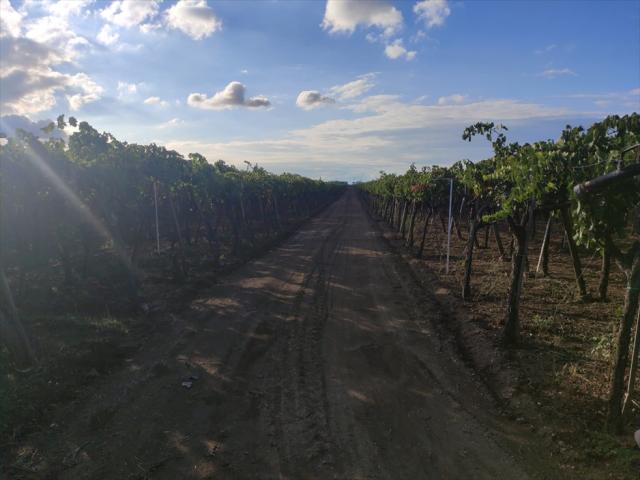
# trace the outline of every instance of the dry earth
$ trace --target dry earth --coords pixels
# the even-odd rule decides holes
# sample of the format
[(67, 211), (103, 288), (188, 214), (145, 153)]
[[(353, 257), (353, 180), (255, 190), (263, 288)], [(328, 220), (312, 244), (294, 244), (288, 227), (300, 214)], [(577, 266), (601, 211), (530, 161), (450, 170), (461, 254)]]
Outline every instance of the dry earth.
[(124, 361), (125, 368), (99, 378), (80, 398), (57, 408), (49, 429), (33, 434), (14, 448), (13, 457), (31, 454), (30, 468), (6, 468), (9, 478), (110, 479), (248, 478), (279, 479), (369, 478), (374, 479), (499, 479), (555, 478), (554, 470), (526, 428), (506, 420), (477, 376), (462, 362), (442, 322), (446, 321), (433, 292), (416, 284), (405, 263), (389, 250), (352, 188), (342, 198), (304, 226), (283, 245), (222, 278), (168, 326), (147, 337), (144, 344)]

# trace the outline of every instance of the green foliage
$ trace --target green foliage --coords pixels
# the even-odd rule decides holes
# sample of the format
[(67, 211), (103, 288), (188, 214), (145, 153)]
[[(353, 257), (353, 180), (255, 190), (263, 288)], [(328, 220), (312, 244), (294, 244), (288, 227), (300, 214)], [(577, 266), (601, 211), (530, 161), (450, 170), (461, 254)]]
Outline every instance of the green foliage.
[[(283, 214), (308, 214), (344, 190), (344, 183), (315, 180), (287, 173), (278, 175), (268, 172), (257, 165), (241, 170), (220, 160), (211, 165), (203, 155), (192, 153), (186, 158), (176, 152), (154, 144), (142, 145), (121, 142), (108, 132), (101, 133), (86, 122), (78, 122), (72, 116), (67, 124), (78, 127), (65, 144), (61, 139), (44, 141), (23, 131), (0, 147), (1, 201), (4, 228), (0, 232), (6, 268), (29, 269), (36, 266), (46, 266), (77, 252), (96, 252), (103, 248), (117, 247), (123, 257), (133, 257), (140, 244), (154, 238), (154, 184), (158, 193), (158, 211), (163, 239), (174, 245), (179, 234), (171, 207), (173, 202), (182, 235), (202, 235), (205, 230), (213, 243), (217, 227), (227, 229), (247, 238), (248, 222), (268, 222), (278, 201)], [(61, 114), (50, 128), (65, 128), (67, 123)], [(239, 211), (250, 207), (251, 211), (240, 218)]]
[(378, 179), (361, 184), (361, 188), (370, 193), (385, 198), (415, 199), (437, 205), (445, 205), (449, 186), (437, 180), (454, 177), (456, 199), (467, 197), (467, 205), (473, 202), (487, 206), (486, 221), (520, 217), (530, 207), (555, 210), (564, 205), (570, 206), (576, 228), (576, 239), (585, 246), (600, 248), (608, 238), (624, 238), (635, 209), (640, 202), (640, 177), (630, 179), (584, 201), (578, 201), (573, 192), (574, 185), (618, 168), (618, 162), (624, 165), (637, 161), (637, 151), (632, 150), (622, 153), (628, 146), (640, 143), (640, 115), (635, 113), (627, 116), (611, 116), (585, 130), (581, 127), (566, 126), (557, 141), (550, 140), (523, 144), (509, 143), (505, 134), (506, 127), (492, 123), (477, 123), (466, 128), (461, 138), (470, 141), (475, 136), (483, 136), (493, 145), (494, 157), (474, 163), (467, 160), (460, 161), (449, 167), (430, 166), (418, 171), (413, 164), (404, 175), (382, 173)]
[[(577, 226), (576, 231), (576, 240), (587, 247), (602, 247), (608, 243), (612, 245), (617, 240), (624, 239), (629, 231), (627, 227), (632, 220), (635, 210), (640, 203), (640, 177), (636, 176), (617, 183), (597, 193), (577, 201), (574, 211)], [(623, 166), (638, 161), (637, 151), (630, 150), (623, 154), (624, 149), (640, 142), (640, 115), (636, 113), (629, 115), (608, 117), (602, 122), (594, 124), (581, 138), (585, 155), (588, 174), (584, 180), (616, 170), (619, 164)]]

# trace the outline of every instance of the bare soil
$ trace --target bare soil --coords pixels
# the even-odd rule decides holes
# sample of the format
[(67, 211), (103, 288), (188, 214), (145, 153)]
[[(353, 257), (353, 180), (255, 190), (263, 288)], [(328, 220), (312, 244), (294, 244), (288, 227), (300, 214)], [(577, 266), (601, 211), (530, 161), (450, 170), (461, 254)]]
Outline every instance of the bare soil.
[[(504, 321), (511, 263), (502, 259), (492, 232), (485, 248), (485, 231), (478, 233), (479, 246), (474, 249), (471, 300), (465, 303), (461, 297), (467, 229), (462, 225), (462, 239), (455, 232), (451, 239), (450, 272), (446, 273), (447, 236), (439, 221), (429, 225), (426, 245), (421, 259), (416, 258), (417, 248), (407, 249), (404, 241), (383, 222), (378, 221), (386, 245), (409, 265), (416, 280), (428, 291), (433, 291), (445, 318), (443, 324), (454, 336), (457, 347), (467, 365), (480, 375), (509, 418), (528, 428), (544, 446), (545, 457), (555, 462), (563, 474), (591, 480), (609, 479), (632, 480), (640, 478), (640, 452), (633, 438), (634, 431), (640, 427), (640, 408), (632, 407), (627, 430), (618, 437), (604, 432), (606, 404), (616, 328), (621, 316), (625, 287), (624, 275), (612, 264), (608, 300), (604, 302), (597, 300), (601, 258), (589, 252), (580, 252), (584, 276), (590, 295), (586, 301), (579, 300), (573, 268), (568, 250), (562, 246), (563, 229), (558, 222), (553, 223), (550, 251), (549, 276), (545, 277), (536, 270), (546, 219), (538, 219), (536, 233), (529, 245), (529, 273), (525, 276), (521, 308), (521, 340), (519, 346), (506, 351), (498, 344)], [(505, 227), (501, 232), (502, 241), (508, 251), (510, 234)], [(423, 223), (417, 222), (416, 231), (422, 232)], [(635, 391), (640, 390), (638, 378)]]
[[(369, 217), (352, 188), (343, 197), (304, 226), (278, 248), (204, 287), (187, 309), (175, 314), (158, 313), (150, 318), (93, 325), (105, 337), (93, 346), (82, 343), (72, 355), (79, 363), (63, 364), (64, 351), (32, 397), (31, 415), (38, 416), (39, 401), (47, 411), (3, 444), (2, 470), (8, 478), (71, 479), (243, 479), (324, 478), (537, 479), (572, 478), (560, 469), (527, 425), (509, 419), (479, 377), (460, 357), (454, 336), (446, 329), (447, 309), (439, 298), (443, 294), (435, 283), (421, 285), (408, 264), (388, 247), (377, 225)], [(51, 390), (51, 402), (43, 401), (42, 384)]]

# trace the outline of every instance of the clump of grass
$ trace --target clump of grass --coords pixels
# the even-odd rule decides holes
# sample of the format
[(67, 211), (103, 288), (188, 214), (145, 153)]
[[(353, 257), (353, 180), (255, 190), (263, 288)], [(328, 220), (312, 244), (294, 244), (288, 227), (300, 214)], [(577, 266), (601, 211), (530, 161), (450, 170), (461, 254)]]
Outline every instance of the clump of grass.
[(602, 335), (596, 336), (591, 339), (594, 343), (593, 347), (591, 349), (591, 355), (596, 358), (604, 360), (609, 360), (612, 356), (613, 352), (614, 338), (614, 333), (603, 333)]
[(124, 321), (121, 319), (110, 316), (103, 317), (95, 317), (90, 320), (89, 324), (94, 327), (96, 331), (101, 332), (115, 332), (125, 334), (129, 332), (128, 328)]
[(555, 323), (553, 316), (548, 316), (536, 314), (531, 318), (531, 325), (533, 329), (539, 331), (543, 332), (550, 331)]
[(640, 452), (635, 448), (623, 445), (620, 440), (604, 432), (593, 431), (588, 433), (584, 439), (583, 444), (583, 451), (586, 459), (599, 462), (606, 461), (616, 469), (626, 470), (630, 467), (635, 469), (640, 461)]

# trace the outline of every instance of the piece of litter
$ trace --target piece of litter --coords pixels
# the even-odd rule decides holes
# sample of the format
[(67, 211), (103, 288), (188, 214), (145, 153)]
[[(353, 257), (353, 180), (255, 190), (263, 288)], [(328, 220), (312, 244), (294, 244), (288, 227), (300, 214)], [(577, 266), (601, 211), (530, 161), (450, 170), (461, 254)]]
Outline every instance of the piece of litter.
[(639, 448), (640, 446), (640, 430), (637, 430), (634, 435), (635, 440), (638, 445)]
[(189, 380), (193, 380), (194, 381), (199, 380), (199, 375), (193, 374), (189, 376)]
[(181, 385), (183, 385), (181, 386), (188, 389), (192, 388), (193, 384), (193, 382), (191, 381), (183, 381)]

